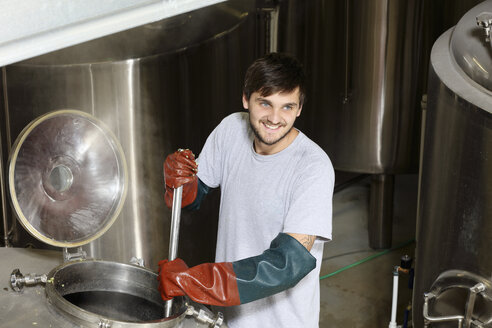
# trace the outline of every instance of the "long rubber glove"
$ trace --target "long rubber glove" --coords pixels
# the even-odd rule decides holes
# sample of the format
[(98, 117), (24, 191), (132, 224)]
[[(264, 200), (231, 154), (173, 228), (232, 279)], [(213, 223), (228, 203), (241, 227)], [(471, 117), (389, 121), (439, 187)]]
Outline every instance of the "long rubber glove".
[(180, 149), (167, 157), (164, 163), (164, 175), (166, 188), (165, 199), (166, 205), (170, 208), (172, 207), (173, 199), (173, 189), (183, 186), (182, 199), (182, 208), (193, 203), (197, 195), (198, 179), (196, 175), (198, 168), (193, 152), (188, 149), (184, 150)]
[(243, 304), (278, 293), (294, 286), (316, 266), (316, 260), (304, 246), (288, 234), (280, 233), (271, 243), (270, 247), (263, 254), (234, 262), (214, 263), (206, 263), (189, 268), (181, 258), (170, 262), (166, 260), (159, 262), (159, 290), (164, 301), (177, 296), (188, 295), (193, 301), (204, 304), (223, 306), (230, 306)]

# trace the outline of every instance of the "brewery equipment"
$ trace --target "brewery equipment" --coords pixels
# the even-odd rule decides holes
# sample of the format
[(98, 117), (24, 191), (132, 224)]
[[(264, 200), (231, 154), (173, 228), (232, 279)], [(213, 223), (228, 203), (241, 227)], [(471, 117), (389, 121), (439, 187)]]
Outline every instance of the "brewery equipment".
[[(118, 219), (104, 235), (83, 246), (89, 256), (123, 263), (135, 255), (146, 267), (156, 271), (158, 262), (168, 256), (170, 211), (165, 205), (162, 166), (166, 155), (180, 148), (189, 148), (198, 154), (208, 135), (224, 116), (241, 109), (242, 80), (247, 66), (255, 59), (254, 34), (254, 1), (226, 1), (225, 2), (58, 51), (2, 68), (4, 107), (0, 115), (6, 115), (1, 128), (4, 154), (8, 154), (12, 143), (25, 125), (36, 117), (56, 109), (71, 108), (89, 113), (104, 122), (116, 136), (125, 153), (129, 176), (128, 198), (120, 212)], [(183, 213), (180, 243), (181, 257), (191, 265), (214, 260), (217, 224), (218, 193), (211, 193), (199, 212)], [(33, 239), (19, 227), (15, 229), (15, 214), (8, 215), (8, 230), (13, 230), (10, 236), (12, 245), (45, 247)]]
[(418, 89), (422, 25), (422, 0), (403, 1), (359, 0), (338, 1), (293, 1), (283, 2), (280, 7), (278, 49), (295, 54), (304, 64), (308, 74), (307, 100), (298, 127), (323, 148), (330, 157), (336, 170), (355, 173), (372, 174), (369, 221), (369, 244), (374, 248), (387, 248), (391, 246), (393, 211), (393, 187), (395, 174), (416, 172), (418, 153), (419, 102)]
[[(21, 326), (37, 317), (42, 322), (34, 321), (42, 326), (121, 327), (220, 327), (224, 321), (220, 314), (216, 317), (199, 305), (190, 303), (183, 298), (176, 298), (166, 313), (158, 288), (157, 274), (141, 266), (108, 261), (88, 259), (80, 246), (74, 253), (68, 251), (100, 237), (113, 224), (124, 203), (128, 182), (127, 167), (121, 147), (112, 132), (101, 122), (88, 113), (72, 110), (60, 110), (43, 115), (31, 123), (21, 132), (12, 149), (9, 166), (9, 191), (16, 215), (26, 230), (38, 239), (50, 245), (64, 247), (64, 263), (51, 270), (48, 274), (24, 274), (17, 268), (10, 274), (10, 285), (14, 291), (21, 292), (25, 286), (44, 283), (47, 298), (42, 305), (34, 305), (42, 311), (52, 311), (58, 314), (51, 316), (20, 315), (10, 312), (5, 314), (7, 322)], [(27, 301), (20, 295), (14, 296), (2, 293), (3, 302), (17, 303)], [(5, 249), (12, 255), (23, 251)], [(186, 318), (187, 314), (192, 316), (191, 322)]]
[(492, 48), (487, 32), (492, 10), (492, 0), (487, 0), (475, 6), (462, 17), (456, 26), (445, 32), (433, 45), (430, 61), (427, 106), (423, 116), (425, 120), (425, 131), (422, 148), (417, 227), (417, 242), (414, 292), (413, 297), (413, 327), (488, 327), (492, 322), (492, 283), (491, 278), (492, 220), (492, 167), (490, 156), (492, 145)]

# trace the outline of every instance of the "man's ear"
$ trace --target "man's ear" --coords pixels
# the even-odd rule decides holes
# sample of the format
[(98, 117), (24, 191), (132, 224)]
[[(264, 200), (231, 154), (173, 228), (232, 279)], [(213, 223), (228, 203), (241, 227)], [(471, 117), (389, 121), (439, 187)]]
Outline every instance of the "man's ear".
[(296, 117), (299, 117), (301, 113), (303, 107), (302, 104), (298, 110)]
[(247, 99), (245, 94), (243, 93), (242, 101), (243, 103), (243, 108), (247, 110), (248, 110), (249, 106), (249, 102), (248, 99)]

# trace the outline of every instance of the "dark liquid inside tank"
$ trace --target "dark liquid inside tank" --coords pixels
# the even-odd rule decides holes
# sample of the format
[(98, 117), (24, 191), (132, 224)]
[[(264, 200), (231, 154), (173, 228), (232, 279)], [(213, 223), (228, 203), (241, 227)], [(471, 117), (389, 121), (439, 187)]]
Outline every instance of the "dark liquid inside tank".
[(129, 294), (111, 291), (86, 291), (68, 294), (63, 296), (66, 300), (79, 307), (87, 311), (115, 320), (131, 322), (146, 322), (165, 318), (164, 311), (164, 303), (158, 304), (143, 298)]

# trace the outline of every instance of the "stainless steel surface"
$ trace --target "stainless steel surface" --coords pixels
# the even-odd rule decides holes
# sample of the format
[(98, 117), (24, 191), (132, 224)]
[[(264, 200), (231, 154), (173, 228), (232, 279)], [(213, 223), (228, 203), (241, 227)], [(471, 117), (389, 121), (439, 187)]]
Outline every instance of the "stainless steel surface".
[(390, 248), (392, 243), (393, 200), (394, 184), (394, 176), (382, 174), (380, 175), (372, 175), (369, 202), (368, 228), (369, 242), (369, 246), (374, 249), (379, 249)]
[(71, 320), (79, 324), (90, 326), (96, 326), (102, 322), (110, 327), (130, 327), (134, 326), (157, 327), (175, 327), (185, 318), (186, 307), (183, 298), (177, 298), (174, 303), (173, 316), (164, 318), (164, 302), (159, 294), (157, 275), (149, 270), (142, 267), (106, 261), (76, 261), (63, 264), (50, 271), (45, 289), (49, 302)]
[[(481, 86), (469, 77), (456, 63), (451, 44), (453, 29), (450, 29), (437, 40), (432, 50), (429, 78), (425, 129), (420, 177), (419, 203), (417, 222), (417, 239), (415, 281), (413, 296), (413, 323), (415, 327), (423, 327), (423, 296), (442, 272), (453, 270), (467, 271), (482, 277), (490, 277), (492, 270), (492, 260), (490, 250), (492, 246), (492, 173), (490, 157), (492, 146), (492, 92)], [(446, 298), (444, 303), (451, 307), (463, 308), (460, 304), (466, 299), (462, 294)], [(471, 17), (471, 25), (475, 25), (475, 17)], [(490, 5), (491, 0), (483, 3)]]
[[(134, 301), (142, 297), (148, 297), (151, 302), (163, 303), (157, 290), (157, 278), (156, 274), (144, 268), (136, 266), (104, 261), (86, 261), (61, 264), (62, 255), (59, 251), (12, 248), (0, 248), (0, 296), (0, 310), (1, 326), (7, 328), (30, 327), (74, 328), (105, 327), (157, 327), (202, 328), (210, 325), (190, 316), (175, 317), (153, 322), (136, 322), (113, 320), (94, 313), (98, 311), (117, 311), (125, 307), (121, 302), (125, 297), (118, 299), (114, 298), (92, 299), (101, 307), (92, 312), (88, 312), (68, 301), (63, 296), (70, 298), (67, 294), (75, 291), (86, 292), (94, 291), (107, 292), (107, 296), (115, 293), (128, 293), (127, 297), (132, 299), (132, 308), (126, 313), (119, 315), (130, 315), (135, 313), (134, 309), (142, 305)], [(9, 286), (9, 279), (10, 273), (15, 266), (26, 272), (49, 273), (46, 287), (42, 286), (25, 287), (21, 293), (13, 291)], [(201, 305), (194, 303), (190, 303), (195, 309), (206, 312), (209, 318), (215, 315)], [(76, 299), (73, 294), (71, 298), (76, 300), (80, 306), (89, 306), (83, 298)], [(187, 309), (181, 302), (177, 302), (183, 311)], [(140, 317), (145, 316), (144, 311), (136, 315)], [(161, 306), (161, 315), (164, 310)]]
[(479, 15), (492, 10), (492, 1), (489, 0), (482, 3), (470, 10), (463, 16), (454, 29), (451, 41), (451, 47), (454, 58), (461, 69), (472, 79), (486, 89), (492, 91), (492, 74), (491, 69), (492, 65), (491, 46), (490, 42), (485, 42), (484, 34), (481, 27), (477, 26), (476, 19)]
[[(182, 199), (183, 185), (173, 190), (173, 197), (172, 210), (171, 223), (170, 236), (169, 253), (168, 260), (171, 261), (177, 258), (178, 251), (179, 233), (180, 223), (181, 207)], [(166, 301), (165, 306), (165, 317), (169, 317), (171, 315), (173, 307), (173, 299)]]
[(9, 165), (9, 189), (13, 207), (22, 225), (37, 239), (53, 246), (72, 247), (83, 245), (101, 236), (114, 222), (121, 210), (126, 194), (128, 177), (124, 155), (118, 142), (111, 132), (98, 120), (85, 112), (70, 110), (61, 110), (48, 113), (34, 120), (21, 132), (12, 148)]
[(416, 171), (418, 158), (419, 98), (417, 86), (419, 79), (418, 65), (420, 60), (422, 15), (423, 0), (402, 1), (386, 0), (348, 0), (344, 1), (288, 1), (281, 4), (279, 28), (279, 50), (295, 54), (301, 59), (308, 73), (307, 101), (296, 125), (321, 146), (328, 154), (337, 170), (377, 174), (391, 174)]
[[(6, 67), (7, 92), (9, 103), (11, 134), (14, 139), (29, 121), (46, 112), (61, 108), (74, 108), (90, 113), (105, 123), (117, 137), (123, 148), (129, 171), (129, 187), (127, 200), (117, 221), (102, 237), (85, 247), (89, 256), (125, 263), (132, 257), (144, 259), (145, 266), (156, 271), (158, 261), (167, 257), (171, 213), (163, 201), (164, 185), (162, 178), (162, 164), (167, 155), (179, 148), (189, 148), (198, 153), (210, 132), (228, 114), (241, 109), (242, 80), (246, 69), (256, 56), (253, 36), (255, 26), (254, 1), (227, 1), (227, 2), (144, 26)], [(180, 243), (180, 255), (191, 265), (206, 261), (213, 261), (215, 250), (214, 240), (209, 237), (216, 234), (219, 193), (211, 193), (200, 211), (193, 213), (183, 213)], [(13, 245), (33, 243), (20, 228), (13, 237)]]
[[(441, 274), (432, 285), (430, 291), (424, 294), (423, 314), (425, 327), (431, 326), (436, 327), (435, 323), (446, 322), (457, 322), (457, 326), (466, 328), (475, 327), (483, 327), (489, 325), (492, 321), (492, 282), (488, 279), (467, 271), (459, 270), (449, 270)], [(462, 299), (466, 301), (461, 303), (456, 300)], [(450, 298), (453, 302), (451, 307), (449, 302)]]

